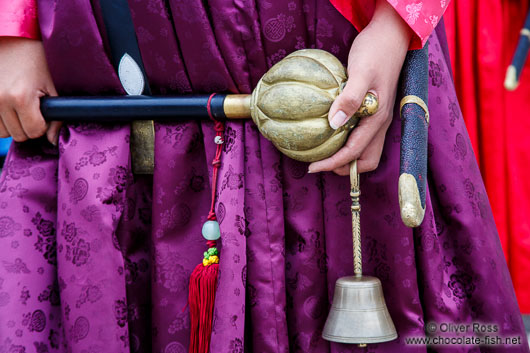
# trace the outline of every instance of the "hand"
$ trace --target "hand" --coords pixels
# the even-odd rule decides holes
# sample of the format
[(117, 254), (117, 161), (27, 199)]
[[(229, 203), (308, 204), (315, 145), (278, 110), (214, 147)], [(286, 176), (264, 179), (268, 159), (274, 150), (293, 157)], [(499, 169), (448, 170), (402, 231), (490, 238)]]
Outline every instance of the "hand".
[(412, 32), (408, 26), (394, 9), (384, 0), (378, 0), (373, 18), (369, 24), (355, 39), (350, 50), (347, 69), (349, 78), (343, 91), (332, 104), (328, 117), (330, 126), (335, 129), (345, 124), (360, 106), (366, 93), (371, 90), (379, 99), (379, 111), (371, 117), (363, 118), (352, 132), (344, 146), (329, 158), (309, 164), (309, 172), (332, 171), (340, 175), (349, 175), (349, 163), (354, 160), (358, 160), (358, 169), (360, 173), (375, 170), (379, 163), (384, 143), (386, 132), (392, 120), (398, 80), (403, 63), (411, 40)]
[(43, 96), (53, 96), (57, 95), (47, 64), (42, 43), (41, 41), (23, 38), (5, 37), (0, 37), (0, 137), (12, 136), (15, 141), (19, 142), (40, 137), (46, 133), (48, 139), (52, 144), (57, 145), (60, 122), (46, 123), (40, 111), (40, 103), (39, 98)]

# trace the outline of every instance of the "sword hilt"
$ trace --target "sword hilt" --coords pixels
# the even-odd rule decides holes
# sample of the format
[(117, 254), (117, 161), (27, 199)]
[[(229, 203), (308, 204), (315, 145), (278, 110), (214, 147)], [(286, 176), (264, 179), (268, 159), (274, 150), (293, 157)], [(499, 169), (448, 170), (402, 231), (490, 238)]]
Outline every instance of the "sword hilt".
[[(163, 122), (175, 122), (192, 119), (209, 119), (208, 104), (213, 117), (218, 120), (231, 119), (245, 119), (251, 117), (251, 94), (227, 94), (203, 95), (164, 96), (148, 96), (144, 95), (128, 96), (93, 96), (65, 97), (42, 97), (40, 107), (43, 116), (46, 121), (62, 121), (71, 123), (80, 122), (111, 123), (129, 123), (136, 120), (153, 120)], [(356, 118), (367, 116), (373, 113), (366, 105), (370, 104), (377, 106), (377, 99), (369, 93), (363, 104), (354, 116)]]

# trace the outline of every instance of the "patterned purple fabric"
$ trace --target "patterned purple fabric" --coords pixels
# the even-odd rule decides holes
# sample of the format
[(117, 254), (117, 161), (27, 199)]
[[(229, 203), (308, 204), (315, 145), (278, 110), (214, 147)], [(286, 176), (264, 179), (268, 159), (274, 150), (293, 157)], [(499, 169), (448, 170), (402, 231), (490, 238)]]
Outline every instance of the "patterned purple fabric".
[[(492, 323), (498, 325), (502, 336), (522, 336), (522, 344), (510, 351), (529, 352), (520, 315), (486, 195), (458, 105), (448, 65), (446, 44), (441, 27), (430, 39), (430, 88), (429, 171), (426, 218), (420, 229), (408, 229), (400, 221), (397, 192), (400, 122), (396, 111), (378, 170), (361, 176), (364, 272), (381, 278), (390, 312), (398, 330), (399, 340), (366, 348), (328, 343), (320, 337), (337, 277), (352, 274), (349, 179), (329, 173), (307, 174), (307, 165), (284, 157), (260, 135), (251, 121), (228, 123), (218, 189), (217, 213), (222, 233), (219, 287), (217, 291), (211, 352), (427, 352), (426, 346), (405, 344), (407, 336), (424, 336), (424, 323)], [(131, 175), (129, 156), (129, 128), (85, 124), (63, 128), (58, 150), (41, 140), (13, 145), (0, 181), (0, 352), (144, 352), (187, 353), (189, 322), (187, 306), (188, 280), (193, 267), (201, 261), (206, 245), (199, 232), (208, 212), (214, 131), (210, 122), (156, 125), (156, 166), (153, 178)], [(355, 33), (351, 25), (325, 0), (310, 1), (196, 0), (130, 0), (139, 41), (151, 85), (157, 94), (222, 91), (249, 92), (267, 68), (295, 49), (314, 47), (330, 51), (344, 62)], [(39, 7), (42, 34), (55, 83), (61, 94), (123, 94), (106, 52), (99, 25), (98, 7), (86, 0), (65, 1), (40, 0)], [(437, 346), (431, 352), (504, 352), (508, 347)]]

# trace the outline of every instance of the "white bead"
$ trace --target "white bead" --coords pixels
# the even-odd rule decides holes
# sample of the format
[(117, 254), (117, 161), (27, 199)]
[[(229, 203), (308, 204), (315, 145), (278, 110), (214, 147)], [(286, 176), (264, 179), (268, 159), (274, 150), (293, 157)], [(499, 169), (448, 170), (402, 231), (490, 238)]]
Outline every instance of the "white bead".
[(217, 144), (223, 144), (224, 142), (221, 136), (217, 136), (214, 138), (214, 142)]
[(209, 220), (204, 223), (202, 229), (202, 233), (203, 237), (207, 240), (216, 240), (220, 238), (220, 230), (218, 222)]

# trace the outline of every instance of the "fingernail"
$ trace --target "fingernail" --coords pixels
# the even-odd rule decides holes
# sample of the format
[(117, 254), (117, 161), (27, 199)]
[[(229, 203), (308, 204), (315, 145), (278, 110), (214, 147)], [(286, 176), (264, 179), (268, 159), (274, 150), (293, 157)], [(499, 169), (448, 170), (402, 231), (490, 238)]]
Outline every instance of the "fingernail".
[(308, 169), (307, 173), (309, 174), (313, 172), (312, 171)]
[(331, 128), (333, 128), (335, 130), (337, 129), (346, 123), (349, 117), (341, 110), (339, 110), (332, 118), (329, 123)]

